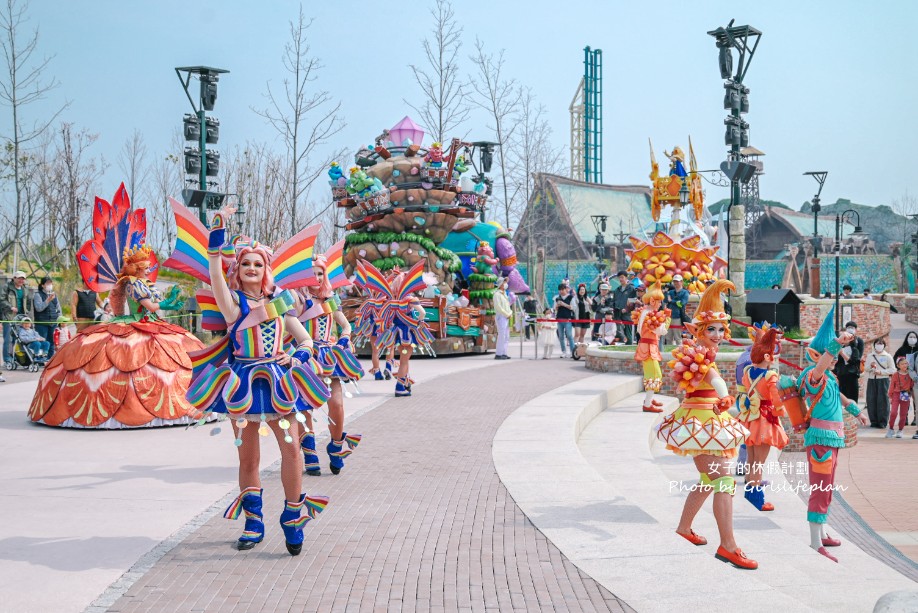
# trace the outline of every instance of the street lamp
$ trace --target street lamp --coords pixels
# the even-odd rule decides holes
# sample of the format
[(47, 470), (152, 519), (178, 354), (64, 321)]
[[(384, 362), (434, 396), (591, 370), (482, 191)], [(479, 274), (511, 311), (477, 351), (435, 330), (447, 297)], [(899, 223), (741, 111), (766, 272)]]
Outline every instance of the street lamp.
[(841, 247), (841, 228), (843, 223), (850, 223), (850, 217), (856, 219), (854, 231), (849, 236), (858, 238), (866, 236), (860, 224), (859, 213), (853, 209), (849, 209), (840, 214), (836, 214), (835, 223), (835, 243), (834, 247), (835, 265), (835, 329), (837, 334), (840, 330), (840, 313), (839, 306), (840, 300), (839, 296), (840, 290), (840, 261), (839, 259)]
[(812, 210), (814, 217), (814, 229), (812, 241), (813, 254), (811, 260), (809, 269), (810, 295), (817, 298), (821, 295), (821, 282), (819, 254), (821, 238), (818, 231), (818, 214), (821, 210), (820, 201), (820, 197), (828, 172), (826, 171), (810, 171), (802, 174), (811, 176), (818, 182), (819, 188), (812, 200)]
[(606, 230), (608, 215), (591, 215), (591, 219), (597, 234), (594, 240), (598, 263), (601, 265), (604, 258), (604, 234)]
[(236, 223), (237, 230), (241, 233), (246, 214), (246, 210), (241, 200), (237, 205), (236, 211), (234, 215), (234, 219)]

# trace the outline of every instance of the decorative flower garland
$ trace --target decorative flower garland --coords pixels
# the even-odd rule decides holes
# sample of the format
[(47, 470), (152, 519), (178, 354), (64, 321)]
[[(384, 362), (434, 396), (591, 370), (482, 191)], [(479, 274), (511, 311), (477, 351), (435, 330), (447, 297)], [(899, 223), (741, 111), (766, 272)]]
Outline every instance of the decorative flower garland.
[(716, 355), (716, 349), (708, 348), (699, 344), (693, 339), (686, 339), (681, 346), (677, 347), (672, 351), (673, 359), (667, 363), (671, 371), (671, 377), (676, 383), (678, 388), (690, 393), (698, 389), (714, 362)]

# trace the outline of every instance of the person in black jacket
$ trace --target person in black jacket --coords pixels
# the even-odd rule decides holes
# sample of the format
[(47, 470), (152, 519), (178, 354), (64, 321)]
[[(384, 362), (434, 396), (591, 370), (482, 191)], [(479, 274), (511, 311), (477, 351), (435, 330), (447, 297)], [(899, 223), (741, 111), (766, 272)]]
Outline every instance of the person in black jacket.
[(526, 340), (530, 340), (530, 331), (534, 337), (536, 332), (534, 319), (537, 317), (538, 309), (538, 304), (535, 298), (530, 294), (523, 303), (523, 309), (526, 314), (527, 322), (524, 327), (525, 335)]
[[(591, 318), (590, 313), (590, 306), (591, 302), (587, 292), (586, 284), (580, 283), (577, 288), (577, 293), (575, 299), (576, 305), (575, 318), (578, 320), (588, 320)], [(586, 331), (590, 328), (590, 322), (579, 321), (573, 325), (575, 332), (575, 339), (576, 343), (581, 343), (585, 342)]]
[[(861, 364), (864, 348), (863, 340), (856, 336), (848, 345), (844, 346), (838, 356), (834, 371), (838, 379), (840, 394), (855, 402), (859, 395), (859, 381)], [(853, 335), (857, 334), (857, 322), (850, 321), (845, 324), (846, 331)], [(880, 427), (872, 424), (871, 427)]]
[(47, 276), (41, 279), (40, 285), (33, 298), (34, 318), (35, 331), (49, 342), (50, 346), (47, 357), (49, 359), (54, 356), (55, 349), (53, 338), (54, 331), (62, 314), (60, 303), (54, 288), (52, 279)]
[(629, 301), (636, 297), (635, 287), (629, 282), (625, 271), (619, 271), (618, 276), (619, 286), (614, 290), (613, 295), (614, 319), (619, 320), (617, 336), (621, 341), (629, 344), (633, 344), (633, 332), (634, 328), (633, 324), (620, 322), (626, 321), (630, 322), (630, 311), (628, 311)]
[[(609, 291), (609, 285), (603, 281), (599, 286), (599, 292), (591, 299), (591, 306), (594, 319), (603, 319), (607, 317), (612, 317), (614, 312), (613, 299)], [(594, 322), (592, 332), (592, 340), (597, 341), (599, 338), (601, 322)]]

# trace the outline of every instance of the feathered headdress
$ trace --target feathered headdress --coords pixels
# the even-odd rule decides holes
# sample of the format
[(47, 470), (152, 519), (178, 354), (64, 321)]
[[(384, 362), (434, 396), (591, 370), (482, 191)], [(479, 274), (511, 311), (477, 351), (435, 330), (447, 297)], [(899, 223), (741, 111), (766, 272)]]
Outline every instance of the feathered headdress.
[[(728, 290), (735, 291), (735, 286), (730, 280), (718, 279), (708, 286), (702, 295), (691, 323), (685, 324), (687, 329), (697, 338), (702, 334), (701, 329), (711, 323), (729, 324), (730, 316), (725, 312), (723, 300), (721, 294)], [(727, 328), (725, 338), (729, 338), (729, 328)]]

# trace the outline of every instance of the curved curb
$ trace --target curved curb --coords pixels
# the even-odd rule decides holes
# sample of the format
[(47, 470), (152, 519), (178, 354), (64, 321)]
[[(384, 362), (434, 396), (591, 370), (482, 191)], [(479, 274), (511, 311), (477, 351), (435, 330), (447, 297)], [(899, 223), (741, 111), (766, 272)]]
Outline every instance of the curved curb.
[[(618, 597), (640, 611), (670, 611), (685, 607), (729, 611), (735, 609), (736, 581), (739, 577), (732, 568), (714, 559), (714, 544), (696, 548), (672, 534), (686, 496), (680, 489), (698, 480), (690, 461), (646, 447), (650, 421), (641, 411), (640, 379), (634, 376), (597, 375), (538, 397), (509, 416), (495, 435), (492, 452), (497, 474), (525, 515), (572, 563)], [(845, 609), (844, 603), (857, 609), (872, 608), (877, 599), (891, 590), (914, 588), (914, 583), (871, 557), (849, 541), (840, 552), (841, 564), (836, 565), (810, 551), (804, 505), (793, 491), (777, 491), (774, 497), (779, 513), (759, 514), (739, 496), (734, 502), (734, 522), (738, 540), (761, 562), (756, 573), (741, 573), (746, 611)], [(717, 535), (708, 502), (694, 522), (700, 534)], [(686, 591), (686, 585), (707, 585), (706, 590)], [(596, 418), (603, 420), (585, 433), (587, 426)], [(660, 581), (666, 577), (681, 577), (680, 581)], [(780, 474), (772, 482), (785, 481)]]

